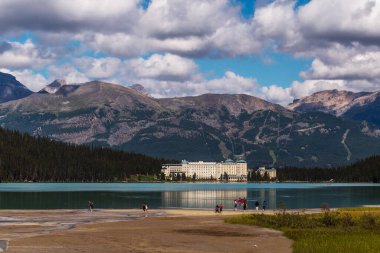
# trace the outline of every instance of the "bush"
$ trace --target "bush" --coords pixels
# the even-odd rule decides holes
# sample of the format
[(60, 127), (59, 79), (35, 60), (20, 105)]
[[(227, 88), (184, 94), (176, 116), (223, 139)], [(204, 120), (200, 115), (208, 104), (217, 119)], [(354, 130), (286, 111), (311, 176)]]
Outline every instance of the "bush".
[(341, 225), (344, 227), (351, 227), (355, 225), (355, 223), (353, 219), (351, 214), (347, 213), (344, 213), (341, 218)]
[(371, 230), (376, 228), (376, 219), (374, 215), (370, 213), (366, 213), (362, 215), (360, 219), (360, 224), (363, 228)]
[(330, 227), (330, 226), (334, 226), (338, 224), (339, 224), (339, 218), (337, 213), (325, 212), (323, 215), (321, 220), (320, 220), (323, 225)]

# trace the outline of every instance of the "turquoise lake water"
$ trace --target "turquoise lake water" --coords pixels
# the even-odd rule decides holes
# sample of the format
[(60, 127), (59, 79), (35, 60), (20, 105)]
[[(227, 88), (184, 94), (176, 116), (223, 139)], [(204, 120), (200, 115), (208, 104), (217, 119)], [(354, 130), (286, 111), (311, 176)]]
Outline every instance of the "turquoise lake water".
[(279, 202), (285, 203), (287, 208), (320, 208), (322, 203), (327, 203), (331, 207), (347, 207), (367, 205), (380, 205), (380, 184), (316, 184), (294, 183), (265, 184), (245, 183), (206, 184), (201, 183), (0, 183), (0, 209), (58, 209), (87, 208), (88, 199), (95, 203), (95, 208), (139, 208), (143, 202), (147, 202), (150, 208), (190, 208), (211, 209), (217, 204), (222, 203), (226, 209), (232, 209), (234, 200), (240, 197), (248, 199), (248, 208), (253, 208), (256, 199), (261, 203), (266, 200), (269, 208), (277, 208)]

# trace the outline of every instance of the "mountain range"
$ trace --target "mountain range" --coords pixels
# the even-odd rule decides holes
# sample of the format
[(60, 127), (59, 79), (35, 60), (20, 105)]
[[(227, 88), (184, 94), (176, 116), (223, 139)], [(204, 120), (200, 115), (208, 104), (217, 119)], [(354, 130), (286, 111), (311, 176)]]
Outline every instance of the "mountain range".
[(372, 92), (362, 92), (356, 93), (348, 91), (329, 90), (315, 93), (311, 95), (298, 100), (289, 105), (287, 108), (293, 110), (300, 112), (313, 112), (318, 111), (331, 114), (339, 117), (368, 122), (376, 125), (380, 127), (380, 91)]
[[(357, 93), (335, 90), (319, 92), (308, 97), (302, 98), (285, 107), (265, 101), (259, 98), (243, 94), (205, 94), (200, 96), (156, 99), (148, 95), (141, 84), (137, 84), (129, 87), (98, 81), (94, 81), (81, 84), (67, 84), (62, 80), (55, 81), (39, 92), (21, 96), (17, 92), (25, 87), (10, 75), (4, 74), (0, 76), (0, 98), (6, 93), (8, 98), (0, 103), (0, 123), (2, 127), (29, 133), (36, 136), (45, 136), (55, 140), (73, 143), (107, 147), (142, 153), (152, 156), (179, 160), (183, 159), (190, 160), (218, 161), (229, 158), (236, 159), (246, 159), (250, 166), (288, 166), (311, 167), (320, 166), (329, 167), (351, 163), (380, 152), (380, 129), (378, 93)], [(12, 80), (13, 90), (9, 88), (7, 78)]]

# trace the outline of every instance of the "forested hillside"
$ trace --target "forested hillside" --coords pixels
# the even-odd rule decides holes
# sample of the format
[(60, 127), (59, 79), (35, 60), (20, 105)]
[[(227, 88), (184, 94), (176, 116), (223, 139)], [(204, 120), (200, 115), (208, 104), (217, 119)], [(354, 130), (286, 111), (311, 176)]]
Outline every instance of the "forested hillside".
[(131, 175), (140, 174), (145, 174), (154, 175), (160, 172), (161, 164), (169, 161), (152, 158), (144, 155), (112, 150), (108, 148), (99, 148), (62, 143), (50, 140), (46, 138), (39, 138), (33, 137), (27, 134), (21, 134), (15, 131), (11, 131), (0, 128), (0, 181), (4, 182), (25, 181), (68, 182), (85, 182), (108, 181), (122, 181)]
[(380, 183), (380, 156), (378, 155), (376, 156), (372, 156), (366, 159), (357, 162), (351, 165), (342, 167), (332, 168), (296, 168), (290, 167), (279, 169), (277, 170), (277, 174), (278, 180), (283, 181), (312, 181), (310, 182), (327, 181), (332, 179), (336, 182), (369, 182)]
[(94, 145), (170, 159), (196, 161), (221, 161), (229, 158), (234, 160), (245, 159), (250, 167), (266, 166), (323, 167), (332, 167), (349, 164), (374, 154), (380, 154), (380, 132), (378, 127), (367, 122), (363, 122), (314, 111), (305, 113), (296, 112), (253, 96), (242, 94), (207, 94), (190, 97), (162, 98), (158, 99), (131, 88), (100, 81), (93, 81), (77, 85), (64, 85), (64, 81), (58, 80), (42, 91), (17, 100), (0, 103), (0, 127), (28, 133), (34, 136), (43, 136), (58, 141), (77, 144)]

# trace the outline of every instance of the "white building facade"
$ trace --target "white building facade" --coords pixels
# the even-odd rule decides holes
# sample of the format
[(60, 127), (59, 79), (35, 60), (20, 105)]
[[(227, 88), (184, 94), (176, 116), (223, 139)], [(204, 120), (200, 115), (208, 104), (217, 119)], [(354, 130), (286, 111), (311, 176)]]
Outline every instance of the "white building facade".
[(277, 175), (276, 174), (276, 169), (272, 168), (273, 169), (267, 169), (264, 167), (260, 167), (256, 172), (258, 175), (259, 173), (261, 177), (264, 177), (266, 173), (267, 174), (269, 179), (275, 179)]
[(165, 177), (170, 178), (177, 177), (179, 173), (181, 177), (184, 173), (184, 175), (189, 178), (194, 177), (194, 175), (196, 179), (208, 180), (206, 179), (215, 180), (226, 179), (225, 176), (230, 181), (247, 181), (247, 164), (245, 160), (240, 160), (235, 162), (231, 160), (227, 160), (224, 162), (205, 162), (201, 161), (197, 162), (190, 162), (183, 160), (181, 164), (163, 164), (161, 172), (165, 174)]

